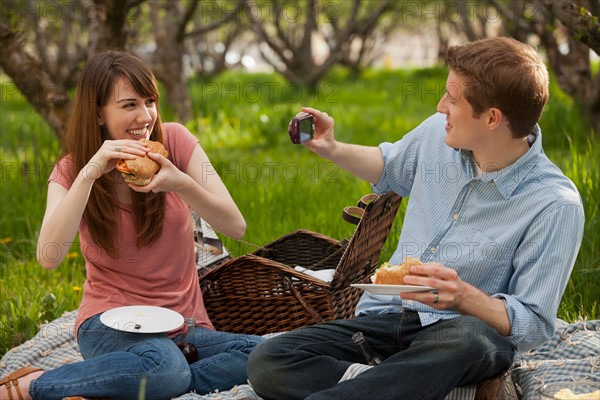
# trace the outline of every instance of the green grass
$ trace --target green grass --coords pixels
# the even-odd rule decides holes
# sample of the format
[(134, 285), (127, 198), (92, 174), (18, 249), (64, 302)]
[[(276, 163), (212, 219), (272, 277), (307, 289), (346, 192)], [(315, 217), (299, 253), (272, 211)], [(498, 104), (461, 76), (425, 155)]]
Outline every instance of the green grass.
[[(243, 254), (296, 229), (306, 228), (340, 239), (350, 237), (354, 227), (340, 219), (342, 207), (353, 203), (370, 190), (368, 185), (313, 154), (302, 146), (291, 145), (286, 132), (289, 120), (305, 104), (325, 110), (336, 119), (336, 136), (339, 140), (369, 145), (396, 140), (432, 113), (443, 91), (446, 71), (443, 67), (410, 71), (366, 71), (359, 80), (340, 70), (333, 71), (315, 92), (289, 84), (277, 76), (266, 74), (251, 75), (229, 72), (210, 82), (195, 81), (190, 84), (196, 118), (186, 124), (200, 140), (246, 218), (248, 228), (243, 241), (237, 242), (226, 238), (225, 243), (235, 256)], [(2, 207), (0, 224), (0, 353), (33, 336), (42, 322), (58, 317), (65, 311), (76, 309), (80, 301), (85, 272), (78, 246), (74, 245), (68, 259), (55, 271), (44, 271), (35, 261), (35, 244), (45, 205), (46, 180), (59, 151), (59, 144), (48, 127), (20, 95), (5, 91), (0, 103), (1, 177), (0, 203)], [(600, 289), (599, 189), (600, 173), (599, 141), (575, 107), (571, 99), (553, 85), (551, 100), (541, 120), (545, 152), (578, 186), (585, 206), (586, 218), (585, 236), (574, 270), (559, 310), (559, 317), (569, 320), (585, 317), (592, 319), (598, 318), (598, 293)], [(405, 209), (403, 203), (381, 258), (389, 259), (397, 242)], [(163, 109), (163, 120), (170, 121), (171, 110)], [(5, 79), (2, 87), (11, 87)]]

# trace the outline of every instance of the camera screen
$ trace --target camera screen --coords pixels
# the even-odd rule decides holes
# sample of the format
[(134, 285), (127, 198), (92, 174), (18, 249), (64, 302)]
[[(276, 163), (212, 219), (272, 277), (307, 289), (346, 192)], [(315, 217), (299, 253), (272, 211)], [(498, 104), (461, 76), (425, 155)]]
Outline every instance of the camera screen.
[(304, 142), (313, 138), (313, 120), (311, 116), (310, 118), (306, 118), (300, 121), (299, 131), (300, 133), (300, 142)]

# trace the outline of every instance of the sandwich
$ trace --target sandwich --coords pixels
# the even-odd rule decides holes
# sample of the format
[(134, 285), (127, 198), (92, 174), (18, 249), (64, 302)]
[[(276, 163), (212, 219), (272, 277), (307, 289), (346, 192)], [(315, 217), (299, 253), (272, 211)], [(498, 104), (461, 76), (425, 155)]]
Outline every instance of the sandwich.
[(404, 277), (408, 275), (423, 276), (428, 276), (421, 274), (411, 274), (410, 267), (414, 265), (422, 264), (421, 260), (408, 256), (402, 264), (398, 265), (391, 265), (387, 262), (384, 262), (377, 270), (370, 280), (375, 284), (408, 285), (404, 281)]
[[(149, 183), (160, 168), (160, 165), (146, 155), (142, 157), (137, 157), (131, 160), (120, 159), (116, 165), (116, 169), (120, 172), (127, 183), (139, 186), (143, 186)], [(168, 153), (162, 143), (145, 139), (141, 139), (139, 142), (146, 143), (152, 153), (157, 153), (165, 157), (168, 157)]]

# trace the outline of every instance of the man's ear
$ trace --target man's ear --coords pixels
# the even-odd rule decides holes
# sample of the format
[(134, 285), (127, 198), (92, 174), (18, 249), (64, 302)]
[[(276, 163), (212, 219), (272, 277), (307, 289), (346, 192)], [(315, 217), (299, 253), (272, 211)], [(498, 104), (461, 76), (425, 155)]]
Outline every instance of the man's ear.
[(501, 110), (497, 108), (491, 107), (487, 112), (487, 122), (486, 120), (487, 125), (490, 130), (494, 130), (497, 129), (504, 120), (504, 116)]

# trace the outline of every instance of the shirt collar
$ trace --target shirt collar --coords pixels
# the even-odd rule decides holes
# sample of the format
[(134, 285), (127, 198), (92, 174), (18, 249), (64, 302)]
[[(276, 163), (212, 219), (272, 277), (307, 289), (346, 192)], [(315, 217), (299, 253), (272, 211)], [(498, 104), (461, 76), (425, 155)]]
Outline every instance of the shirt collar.
[(514, 163), (500, 170), (493, 172), (484, 174), (476, 178), (471, 167), (474, 162), (471, 151), (460, 150), (462, 157), (467, 163), (472, 179), (479, 179), (484, 182), (489, 182), (495, 185), (504, 198), (510, 198), (520, 184), (532, 171), (536, 165), (538, 160), (538, 156), (542, 153), (542, 139), (541, 130), (537, 124), (527, 138), (531, 148)]

